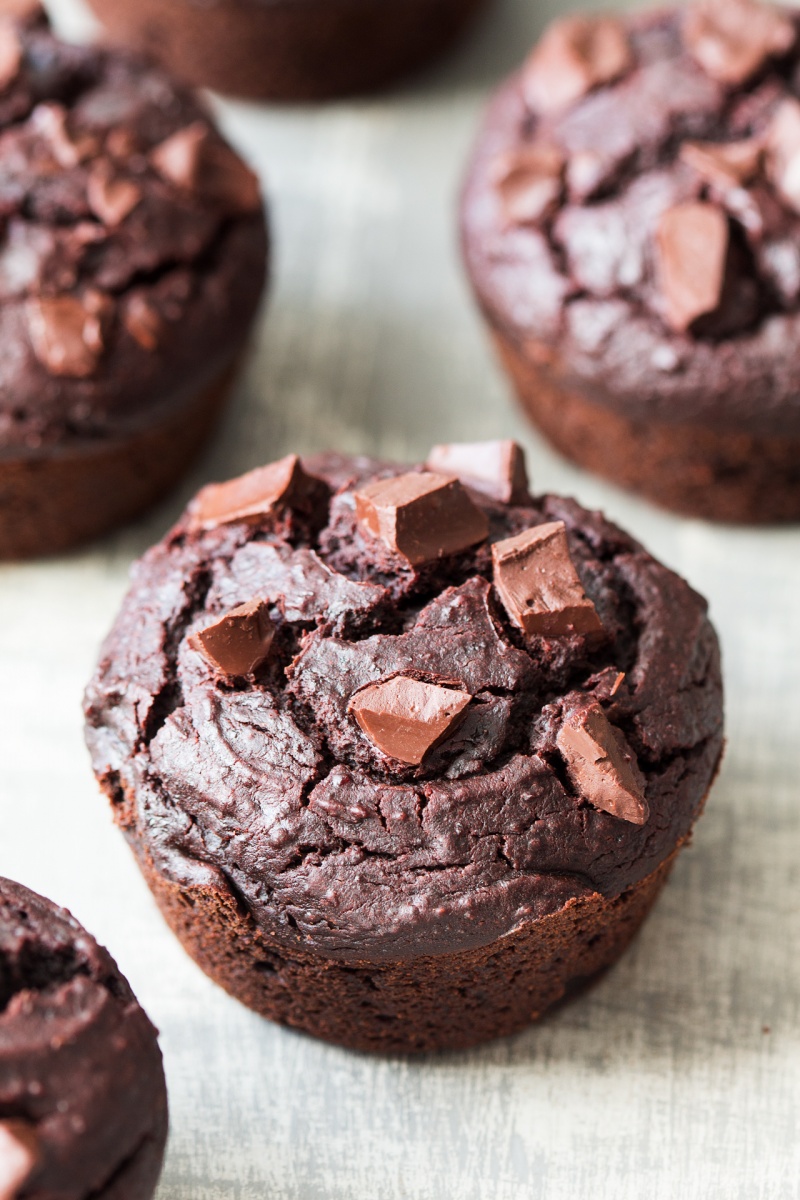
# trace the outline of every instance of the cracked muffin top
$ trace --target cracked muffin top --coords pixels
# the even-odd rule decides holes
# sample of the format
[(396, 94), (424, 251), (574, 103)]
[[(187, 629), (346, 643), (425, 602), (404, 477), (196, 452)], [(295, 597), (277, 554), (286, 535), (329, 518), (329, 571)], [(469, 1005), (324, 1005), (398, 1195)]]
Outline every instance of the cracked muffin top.
[(200, 492), (173, 530), (140, 561), (86, 697), (87, 738), (97, 773), (138, 855), (175, 882), (228, 889), (261, 927), (286, 942), (307, 943), (346, 959), (395, 958), (483, 944), (582, 895), (615, 895), (652, 872), (689, 833), (715, 771), (722, 745), (722, 701), (718, 645), (703, 599), (617, 527), (568, 498), (530, 495), (520, 449), (513, 443), (437, 446), (421, 468), (332, 455), (287, 459)]
[(517, 74), (499, 90), (488, 112), (468, 173), (462, 212), (465, 254), (478, 296), (494, 321), (539, 360), (588, 383), (630, 416), (713, 421), (770, 434), (800, 430), (795, 346), (800, 332), (800, 17), (794, 11), (745, 0), (700, 0), (684, 8), (618, 17), (571, 16), (553, 23)]
[(119, 51), (65, 44), (54, 36), (40, 7), (24, 0), (0, 9), (0, 334), (5, 350), (0, 367), (0, 452), (33, 451), (76, 439), (97, 439), (137, 428), (154, 408), (187, 397), (215, 379), (225, 367), (253, 316), (264, 283), (266, 232), (258, 181), (219, 134), (201, 102), (160, 69)]
[(65, 911), (20, 885), (0, 877), (0, 1195), (5, 1200), (59, 1196), (66, 1200), (100, 1199), (112, 1194), (120, 1200), (149, 1195), (156, 1185), (166, 1136), (166, 1090), (156, 1033), (109, 954)]

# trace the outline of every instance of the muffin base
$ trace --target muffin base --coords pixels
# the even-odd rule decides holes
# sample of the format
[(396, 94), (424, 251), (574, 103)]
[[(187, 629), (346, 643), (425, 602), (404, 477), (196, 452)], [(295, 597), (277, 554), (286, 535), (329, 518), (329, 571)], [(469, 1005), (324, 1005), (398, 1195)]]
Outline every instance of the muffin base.
[(489, 0), (403, 0), (390, 6), (380, 0), (271, 0), (265, 3), (224, 0), (201, 4), (187, 0), (90, 0), (90, 4), (114, 40), (150, 54), (193, 86), (207, 86), (236, 96), (289, 101), (319, 100), (380, 89), (445, 51)]
[(157, 1135), (146, 1139), (132, 1155), (117, 1170), (102, 1188), (94, 1194), (95, 1200), (149, 1200), (154, 1195), (161, 1173), (167, 1140), (168, 1124), (166, 1100), (165, 1095), (163, 1107), (163, 1119), (159, 1119)]
[(382, 1054), (406, 1054), (462, 1049), (522, 1030), (562, 998), (614, 963), (631, 942), (667, 879), (680, 845), (655, 871), (617, 897), (608, 898), (598, 894), (572, 901), (553, 914), (527, 924), (481, 948), (396, 962), (344, 962), (281, 943), (266, 936), (228, 890), (175, 884), (157, 871), (151, 860), (134, 845), (139, 863), (165, 919), (192, 958), (211, 979), (251, 1009), (272, 1020), (351, 1049)]
[(229, 364), (213, 383), (140, 430), (122, 438), (83, 442), (76, 446), (23, 457), (0, 459), (0, 560), (16, 560), (61, 552), (93, 539), (130, 520), (163, 496), (192, 462), (215, 427), (237, 369)]
[(552, 371), (521, 352), (512, 340), (494, 328), (493, 335), (500, 359), (513, 381), (520, 403), (534, 423), (561, 454), (579, 465), (676, 513), (727, 523), (760, 524), (800, 521), (800, 438), (752, 435), (683, 422), (633, 421), (556, 380)]

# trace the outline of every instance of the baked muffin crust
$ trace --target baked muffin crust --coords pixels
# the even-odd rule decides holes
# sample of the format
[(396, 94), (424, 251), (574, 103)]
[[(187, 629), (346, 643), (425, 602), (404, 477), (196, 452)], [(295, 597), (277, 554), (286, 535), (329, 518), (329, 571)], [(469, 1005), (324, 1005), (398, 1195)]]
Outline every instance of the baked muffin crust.
[[(450, 1032), (398, 1028), (382, 1037), (324, 1016), (322, 1029), (295, 1007), (278, 1011), (237, 979), (237, 955), (312, 961), (326, 988), (324, 963), (401, 972), (421, 963), (433, 975), (450, 961), (565, 913), (584, 901), (610, 903), (665, 872), (676, 848), (687, 838), (714, 775), (723, 743), (719, 648), (702, 599), (622, 531), (571, 500), (546, 495), (511, 506), (462, 488), (488, 525), (488, 538), (457, 553), (414, 565), (357, 515), (358, 496), (375, 495), (375, 480), (425, 479), (425, 473), (371, 460), (323, 455), (302, 462), (313, 500), (303, 508), (265, 504), (262, 515), (202, 528), (203, 493), (168, 536), (141, 560), (86, 697), (87, 737), (96, 773), (168, 918), (211, 974), (260, 1010), (350, 1044), (402, 1048), (464, 1043), (507, 1030), (503, 1023)], [(603, 627), (601, 636), (564, 627), (558, 636), (525, 636), (493, 585), (492, 546), (529, 529), (562, 521), (571, 561)], [(613, 733), (605, 750), (631, 766), (630, 789), (647, 802), (625, 818), (597, 807), (586, 770), (558, 744), (568, 719), (583, 729), (596, 709)], [(273, 630), (267, 659), (246, 676), (227, 676), (198, 649), (197, 634), (255, 598), (268, 605)], [(364, 695), (398, 678), (449, 693), (460, 712), (441, 735), (441, 708), (428, 710), (429, 749), (419, 757), (398, 722), (410, 716), (389, 704), (390, 729), (369, 723)], [(241, 923), (225, 950), (223, 933), (204, 926), (210, 905)]]

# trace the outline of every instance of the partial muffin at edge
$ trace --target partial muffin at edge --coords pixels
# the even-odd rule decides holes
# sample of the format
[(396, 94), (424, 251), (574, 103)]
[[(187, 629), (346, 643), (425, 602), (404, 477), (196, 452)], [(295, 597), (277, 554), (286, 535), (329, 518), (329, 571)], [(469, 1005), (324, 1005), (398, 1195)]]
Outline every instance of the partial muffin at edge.
[(570, 16), (552, 25), (520, 70), (500, 88), (488, 109), (471, 161), (462, 198), (461, 227), (467, 269), (500, 355), (525, 409), (553, 444), (568, 458), (677, 512), (729, 521), (762, 522), (800, 520), (800, 359), (800, 197), (792, 180), (800, 162), (799, 20), (796, 13), (743, 0), (702, 0), (687, 7), (621, 17)]
[(0, 19), (0, 41), (6, 73), (0, 92), (0, 199), (3, 219), (0, 244), (0, 331), (5, 349), (0, 373), (0, 558), (25, 557), (64, 549), (95, 536), (136, 515), (167, 490), (195, 457), (220, 413), (259, 302), (266, 274), (266, 226), (257, 179), (219, 134), (203, 104), (158, 68), (121, 52), (67, 44), (54, 37), (41, 10), (32, 5), (28, 17)]
[(57, 1195), (65, 1200), (149, 1200), (155, 1191), (163, 1158), (168, 1125), (166, 1088), (157, 1034), (110, 955), (63, 909), (17, 883), (0, 878), (0, 1194), (6, 1200), (30, 1200)]

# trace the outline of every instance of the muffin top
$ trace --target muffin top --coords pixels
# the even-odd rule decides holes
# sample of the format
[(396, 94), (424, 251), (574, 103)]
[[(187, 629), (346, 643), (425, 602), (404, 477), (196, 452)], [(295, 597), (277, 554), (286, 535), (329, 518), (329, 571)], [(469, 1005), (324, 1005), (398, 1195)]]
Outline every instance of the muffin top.
[(166, 1130), (166, 1097), (162, 1064), (154, 1030), (109, 954), (65, 911), (20, 885), (0, 877), (0, 1197), (11, 1200), (18, 1195), (83, 1200), (88, 1196), (104, 1197), (106, 1185), (114, 1178), (120, 1197), (147, 1194), (124, 1186), (132, 1159), (141, 1181), (157, 1178)]
[(256, 308), (264, 277), (266, 232), (256, 177), (222, 139), (200, 101), (159, 69), (120, 52), (65, 44), (54, 37), (41, 8), (25, 0), (0, 6), (0, 335), (5, 349), (0, 366), (0, 453), (38, 452), (60, 442), (111, 436), (139, 426), (155, 406), (179, 401), (215, 379), (228, 362)]
[(172, 881), (229, 890), (265, 931), (286, 942), (309, 943), (342, 958), (395, 958), (479, 945), (584, 895), (616, 895), (655, 869), (690, 831), (722, 749), (722, 712), (718, 645), (701, 597), (607, 520), (566, 498), (529, 496), (520, 450), (512, 442), (435, 448), (425, 469), (326, 455), (302, 461), (292, 456), (234, 481), (204, 488), (174, 529), (141, 560), (86, 697), (87, 737), (96, 770), (136, 850)]
[(632, 416), (647, 414), (663, 420), (716, 420), (764, 432), (800, 434), (796, 357), (800, 320), (800, 19), (795, 12), (742, 0), (701, 0), (684, 8), (624, 17), (569, 16), (551, 25), (520, 71), (500, 90), (490, 107), (466, 184), (463, 208), (465, 250), (477, 292), (493, 319), (542, 364), (596, 386), (600, 395)]

